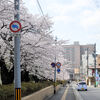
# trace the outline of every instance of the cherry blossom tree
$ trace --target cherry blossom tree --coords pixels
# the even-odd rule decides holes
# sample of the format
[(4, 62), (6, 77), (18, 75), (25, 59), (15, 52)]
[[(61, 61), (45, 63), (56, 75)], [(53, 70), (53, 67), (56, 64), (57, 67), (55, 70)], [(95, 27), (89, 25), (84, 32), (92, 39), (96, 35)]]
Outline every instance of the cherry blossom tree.
[[(63, 41), (58, 41), (58, 43), (56, 51), (55, 51), (55, 47), (54, 45), (55, 41), (52, 35), (52, 31), (51, 29), (53, 24), (52, 23), (52, 22), (48, 16), (48, 15), (43, 16), (37, 15), (32, 16), (34, 15), (28, 13), (27, 9), (23, 6), (23, 3), (21, 3), (20, 17), (20, 21), (22, 25), (22, 28), (20, 33), (21, 41), (21, 47), (20, 45), (21, 53), (21, 69), (27, 71), (32, 74), (37, 76), (40, 78), (48, 78), (52, 79), (54, 71), (50, 64), (54, 61), (55, 56), (55, 52), (58, 54), (58, 61), (61, 61), (62, 64), (64, 59), (63, 55), (63, 51), (62, 44), (65, 42)], [(3, 57), (10, 72), (14, 67), (14, 39), (15, 33), (12, 33), (9, 28), (9, 26), (10, 22), (14, 20), (14, 13), (15, 13), (13, 4), (14, 3), (9, 0), (1, 0), (0, 3), (0, 56)]]

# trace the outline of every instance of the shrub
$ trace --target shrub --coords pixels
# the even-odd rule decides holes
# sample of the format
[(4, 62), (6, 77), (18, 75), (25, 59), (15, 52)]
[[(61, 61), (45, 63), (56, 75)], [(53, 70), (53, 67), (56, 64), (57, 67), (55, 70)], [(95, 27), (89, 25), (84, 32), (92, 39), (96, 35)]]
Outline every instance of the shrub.
[[(21, 85), (21, 93), (22, 97), (30, 94), (35, 92), (48, 86), (53, 85), (53, 82), (51, 81), (44, 81), (42, 82), (35, 83), (33, 82), (23, 82)], [(0, 86), (0, 100), (13, 100), (14, 96), (14, 84), (9, 84), (11, 85), (4, 85)], [(57, 85), (61, 82), (56, 82), (56, 86)]]
[(14, 88), (13, 84), (11, 85), (6, 85), (0, 86), (0, 100), (7, 100), (7, 98), (12, 97), (14, 94)]

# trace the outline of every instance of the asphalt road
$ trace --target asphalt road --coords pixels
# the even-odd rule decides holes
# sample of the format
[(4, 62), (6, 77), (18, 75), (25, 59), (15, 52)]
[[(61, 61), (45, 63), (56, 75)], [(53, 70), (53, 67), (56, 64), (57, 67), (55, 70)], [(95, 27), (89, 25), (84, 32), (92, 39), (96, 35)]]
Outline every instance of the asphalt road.
[(47, 100), (61, 100), (62, 96), (63, 95), (65, 90), (66, 90), (67, 87), (65, 86), (66, 87), (61, 87), (59, 91), (54, 95), (50, 98)]
[[(61, 87), (59, 91), (54, 95), (50, 98), (47, 100), (75, 100), (75, 98), (72, 87), (70, 86), (68, 87), (64, 86), (66, 87)], [(64, 99), (61, 98), (65, 97), (64, 98)]]
[(67, 93), (66, 98), (66, 100), (76, 100), (75, 97), (72, 87), (70, 86)]
[(83, 99), (84, 100), (100, 100), (100, 88), (89, 87), (88, 90), (89, 91), (79, 91), (79, 93)]
[[(74, 94), (72, 86), (69, 86), (69, 87), (61, 87), (60, 90), (54, 95), (52, 97), (46, 100), (77, 100), (75, 99), (75, 95)], [(88, 87), (88, 91), (76, 91), (79, 92), (79, 94), (81, 96), (82, 100), (100, 100), (100, 88), (97, 87), (95, 88), (95, 87)], [(64, 98), (63, 97), (64, 97)], [(63, 99), (62, 99), (63, 98)]]

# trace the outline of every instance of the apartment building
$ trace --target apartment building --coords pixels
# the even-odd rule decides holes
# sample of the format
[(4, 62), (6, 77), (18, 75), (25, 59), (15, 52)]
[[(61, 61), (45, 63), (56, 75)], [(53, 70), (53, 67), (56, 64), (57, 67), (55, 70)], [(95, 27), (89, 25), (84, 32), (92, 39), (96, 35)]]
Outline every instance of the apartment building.
[[(77, 42), (73, 42), (75, 43), (71, 45), (65, 45), (63, 46), (65, 51), (64, 54), (64, 56), (66, 60), (65, 64), (67, 64), (68, 61), (70, 63), (70, 67), (74, 68), (73, 69), (74, 75), (74, 77), (76, 73), (77, 78), (80, 74), (80, 67), (82, 64), (82, 55), (85, 54), (85, 53), (88, 49), (88, 54), (93, 54), (94, 52), (94, 44), (80, 45), (79, 42), (75, 41)], [(75, 70), (75, 69), (79, 69), (77, 73)]]

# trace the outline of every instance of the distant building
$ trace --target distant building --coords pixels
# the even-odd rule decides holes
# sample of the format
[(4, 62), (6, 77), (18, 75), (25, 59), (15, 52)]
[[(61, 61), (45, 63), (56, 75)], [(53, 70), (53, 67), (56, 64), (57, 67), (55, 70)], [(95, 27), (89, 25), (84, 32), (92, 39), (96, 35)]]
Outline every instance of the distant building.
[[(81, 69), (80, 72), (82, 74), (86, 76), (87, 76), (87, 75), (91, 77), (92, 76), (90, 71), (88, 70), (91, 69), (93, 67), (94, 69), (94, 59), (93, 54), (88, 54), (87, 50), (85, 53), (85, 54), (82, 55), (82, 66), (79, 68)], [(88, 61), (87, 59), (88, 56)], [(88, 62), (88, 63), (87, 64), (87, 62)]]
[[(65, 64), (67, 64), (69, 62), (70, 63), (70, 67), (74, 68), (73, 69), (73, 73), (74, 71), (75, 68), (79, 68), (79, 71), (80, 69), (80, 66), (82, 66), (82, 55), (86, 53), (84, 52), (86, 52), (88, 48), (88, 54), (93, 54), (94, 52), (94, 44), (80, 45), (79, 42), (74, 42), (74, 44), (70, 45), (64, 45), (64, 51), (65, 49), (64, 56), (66, 60)], [(80, 78), (78, 77), (80, 74), (80, 71), (79, 72), (79, 73), (76, 74), (77, 78)]]
[(98, 68), (100, 68), (100, 54), (98, 54), (96, 59), (97, 67)]
[(80, 75), (81, 79), (86, 80), (87, 84), (89, 85), (94, 84), (94, 72), (93, 74), (94, 66), (94, 58), (93, 54), (88, 54), (88, 51), (86, 51), (85, 54), (82, 55), (82, 64), (80, 68)]
[(98, 74), (97, 77), (98, 75), (97, 80), (97, 85), (99, 85), (100, 87), (100, 54), (98, 54), (96, 58), (96, 62), (97, 74)]

